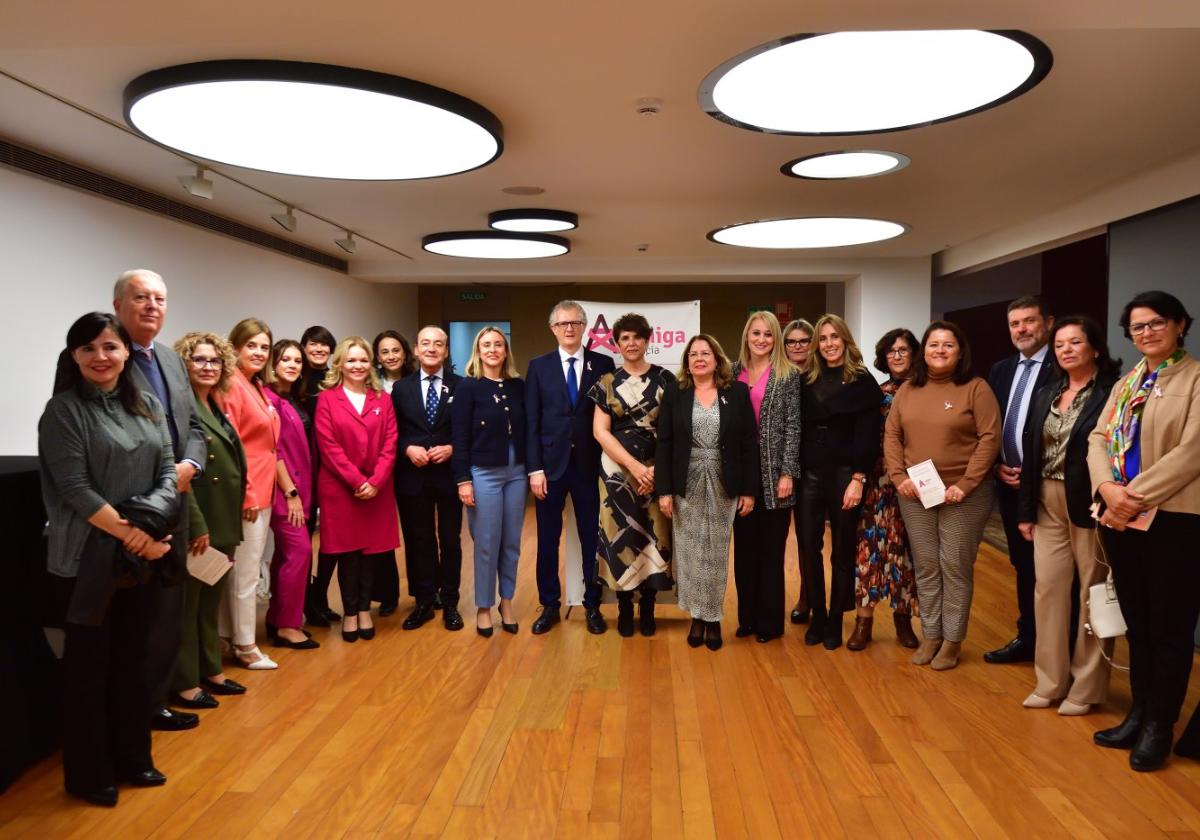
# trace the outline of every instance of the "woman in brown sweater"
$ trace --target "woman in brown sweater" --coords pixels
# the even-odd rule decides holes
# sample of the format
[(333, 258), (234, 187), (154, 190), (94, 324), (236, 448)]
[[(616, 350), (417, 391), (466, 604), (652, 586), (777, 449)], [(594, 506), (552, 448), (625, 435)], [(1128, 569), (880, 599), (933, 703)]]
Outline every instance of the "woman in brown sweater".
[[(956, 667), (967, 626), (973, 589), (973, 568), (984, 525), (994, 502), (994, 489), (989, 476), (1000, 446), (1000, 412), (995, 398), (985, 380), (971, 375), (970, 347), (957, 324), (936, 320), (925, 330), (912, 378), (897, 392), (887, 419), (884, 438), (886, 471), (900, 494), (899, 503), (912, 550), (924, 638), (911, 660), (917, 665), (931, 664), (936, 671)], [(926, 509), (907, 468), (931, 459), (945, 485), (945, 502)]]

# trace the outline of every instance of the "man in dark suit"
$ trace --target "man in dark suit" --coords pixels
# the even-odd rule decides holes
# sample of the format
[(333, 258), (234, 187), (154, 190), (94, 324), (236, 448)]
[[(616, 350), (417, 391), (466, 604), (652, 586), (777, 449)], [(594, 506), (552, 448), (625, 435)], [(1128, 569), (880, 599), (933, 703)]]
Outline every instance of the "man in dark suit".
[(449, 462), (452, 453), (449, 400), (460, 377), (444, 368), (448, 353), (447, 333), (435, 326), (425, 326), (418, 334), (414, 351), (421, 368), (395, 384), (391, 393), (398, 429), (398, 452), (394, 480), (404, 542), (409, 590), (417, 604), (402, 625), (405, 630), (417, 629), (432, 618), (438, 597), (443, 607), (442, 622), (448, 631), (462, 630), (463, 622), (458, 609), (462, 554), (460, 544), (462, 509)]
[(1016, 572), (1018, 619), (1016, 637), (1002, 647), (986, 653), (984, 661), (994, 664), (1006, 664), (1033, 660), (1036, 635), (1034, 608), (1035, 575), (1032, 542), (1024, 539), (1018, 529), (1018, 498), (1023, 458), (1022, 443), (1031, 399), (1035, 391), (1054, 377), (1052, 361), (1048, 356), (1048, 333), (1054, 320), (1039, 297), (1029, 296), (1012, 301), (1006, 309), (1011, 341), (1019, 352), (996, 363), (990, 371), (988, 380), (1000, 406), (1003, 417), (1001, 457), (995, 468), (998, 501), (1007, 541), (1010, 560)]
[[(132, 339), (130, 367), (133, 381), (143, 390), (155, 395), (167, 411), (167, 422), (176, 459), (177, 484), (180, 494), (189, 492), (192, 479), (202, 472), (207, 453), (204, 430), (194, 410), (194, 398), (187, 370), (178, 355), (164, 342), (155, 341), (163, 325), (167, 309), (167, 289), (161, 276), (145, 268), (124, 272), (115, 283), (113, 294), (113, 310)], [(147, 649), (147, 662), (151, 683), (151, 694), (158, 704), (152, 718), (152, 728), (167, 730), (189, 729), (198, 725), (198, 715), (167, 709), (166, 700), (181, 644), (185, 588), (188, 521), (184, 514), (172, 538), (172, 552), (157, 561), (152, 585), (156, 586), (154, 632)]]
[(580, 541), (585, 589), (584, 603), (588, 631), (597, 635), (608, 629), (600, 610), (600, 587), (596, 570), (597, 533), (599, 517), (599, 474), (600, 448), (592, 435), (593, 402), (585, 395), (599, 377), (614, 370), (614, 361), (608, 356), (583, 349), (582, 343), (587, 324), (586, 314), (579, 303), (564, 299), (551, 310), (549, 325), (559, 344), (554, 351), (531, 360), (525, 383), (527, 426), (526, 466), (535, 502), (537, 529), (537, 583), (543, 611), (531, 627), (534, 634), (546, 633), (560, 620), (561, 590), (558, 572), (559, 547), (566, 496), (571, 496)]

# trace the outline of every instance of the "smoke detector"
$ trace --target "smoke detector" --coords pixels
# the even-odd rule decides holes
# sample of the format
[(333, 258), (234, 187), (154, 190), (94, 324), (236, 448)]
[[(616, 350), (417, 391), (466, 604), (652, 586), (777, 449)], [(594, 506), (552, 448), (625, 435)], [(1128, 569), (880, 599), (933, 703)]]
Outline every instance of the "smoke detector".
[(636, 113), (641, 116), (655, 116), (659, 114), (663, 107), (663, 100), (656, 98), (647, 97), (636, 100)]

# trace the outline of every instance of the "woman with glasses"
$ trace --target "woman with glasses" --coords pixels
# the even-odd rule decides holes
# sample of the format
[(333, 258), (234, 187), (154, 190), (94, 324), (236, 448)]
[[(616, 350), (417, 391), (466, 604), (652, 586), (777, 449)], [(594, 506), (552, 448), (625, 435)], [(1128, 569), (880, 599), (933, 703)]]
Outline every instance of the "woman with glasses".
[[(783, 330), (785, 351), (788, 359), (796, 369), (802, 373), (806, 371), (812, 342), (813, 330), (812, 326), (806, 319), (793, 319)], [(810, 615), (806, 582), (804, 578), (804, 563), (803, 548), (800, 543), (800, 504), (795, 504), (792, 508), (792, 515), (796, 536), (800, 590), (798, 599), (790, 615), (790, 621), (794, 624), (808, 623)]]
[[(1092, 486), (1102, 503), (1100, 538), (1112, 572), (1121, 609), (1127, 625), (1132, 707), (1119, 725), (1095, 733), (1094, 740), (1100, 746), (1130, 750), (1130, 767), (1141, 772), (1162, 767), (1172, 747), (1173, 729), (1184, 701), (1193, 660), (1193, 637), (1200, 612), (1200, 568), (1194, 549), (1200, 542), (1200, 366), (1183, 347), (1193, 320), (1178, 297), (1159, 290), (1140, 293), (1124, 306), (1119, 322), (1143, 358), (1114, 387), (1089, 439), (1088, 462)], [(1194, 717), (1175, 752), (1200, 759), (1200, 727)]]
[[(885, 469), (881, 444), (880, 455), (868, 476), (857, 533), (857, 552), (855, 590), (856, 618), (854, 630), (846, 645), (852, 651), (863, 650), (871, 642), (874, 610), (878, 602), (887, 599), (892, 609), (897, 642), (905, 648), (916, 648), (919, 644), (910, 623), (917, 601), (909, 545), (897, 499), (896, 489)], [(880, 409), (882, 435), (888, 414), (897, 391), (911, 375), (918, 342), (910, 330), (897, 328), (887, 332), (875, 345), (874, 367), (889, 376), (881, 386), (883, 397)]]

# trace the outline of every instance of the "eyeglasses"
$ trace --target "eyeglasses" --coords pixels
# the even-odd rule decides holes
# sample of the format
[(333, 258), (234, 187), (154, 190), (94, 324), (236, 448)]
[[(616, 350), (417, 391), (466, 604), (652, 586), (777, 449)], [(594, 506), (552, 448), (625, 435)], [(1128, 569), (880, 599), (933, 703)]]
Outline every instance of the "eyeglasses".
[(802, 347), (811, 345), (812, 338), (804, 338), (802, 339), (785, 339), (784, 343), (786, 347)]
[(1167, 318), (1159, 317), (1145, 323), (1133, 324), (1129, 324), (1129, 331), (1131, 335), (1140, 336), (1148, 330), (1155, 333), (1160, 332), (1165, 329), (1167, 322)]
[(189, 359), (194, 368), (198, 369), (211, 368), (223, 368), (223, 361), (219, 358), (200, 357), (194, 356)]
[(688, 359), (709, 358), (713, 358), (714, 354), (710, 351), (692, 351), (687, 354)]
[(586, 322), (581, 320), (573, 320), (569, 321), (559, 321), (551, 324), (552, 328), (565, 330), (570, 329), (581, 329), (586, 326)]
[(911, 350), (908, 348), (895, 348), (887, 351), (886, 356), (896, 358), (903, 358), (911, 355)]

